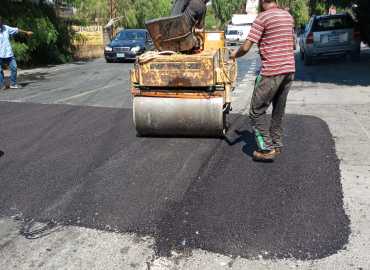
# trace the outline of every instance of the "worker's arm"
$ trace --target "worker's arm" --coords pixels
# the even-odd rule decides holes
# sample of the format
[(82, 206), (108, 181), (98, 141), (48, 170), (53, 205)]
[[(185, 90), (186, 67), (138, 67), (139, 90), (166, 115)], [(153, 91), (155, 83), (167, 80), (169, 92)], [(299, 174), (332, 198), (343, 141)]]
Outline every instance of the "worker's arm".
[(32, 37), (33, 33), (32, 31), (27, 31), (20, 29), (18, 29), (18, 33), (21, 33), (26, 35), (30, 37), (31, 35)]
[(248, 40), (246, 40), (243, 45), (240, 46), (238, 50), (233, 51), (230, 57), (231, 59), (235, 59), (243, 56), (247, 54), (252, 47), (254, 43), (252, 41)]

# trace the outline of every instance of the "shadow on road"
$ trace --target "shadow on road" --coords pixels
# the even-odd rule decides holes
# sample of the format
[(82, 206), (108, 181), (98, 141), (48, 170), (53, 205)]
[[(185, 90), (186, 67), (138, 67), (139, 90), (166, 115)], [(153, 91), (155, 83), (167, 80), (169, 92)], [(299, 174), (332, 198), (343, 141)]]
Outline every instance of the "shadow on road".
[(326, 83), (339, 85), (358, 86), (370, 86), (370, 49), (363, 49), (359, 60), (354, 62), (343, 57), (318, 60), (311, 66), (304, 66), (299, 54), (296, 55), (296, 65), (297, 69), (296, 76), (296, 81), (303, 81), (319, 83)]
[(230, 143), (217, 139), (159, 138), (138, 138), (132, 124), (132, 115), (130, 110), (75, 106), (8, 103), (3, 102), (0, 107), (0, 135), (3, 149), (7, 154), (0, 159), (0, 190), (5, 191), (0, 193), (0, 215), (13, 216), (15, 211), (28, 220), (50, 222), (54, 224), (73, 225), (103, 230), (153, 236), (156, 240), (155, 248), (158, 255), (170, 256), (172, 250), (189, 251), (198, 248), (227, 255), (255, 258), (261, 256), (268, 258), (295, 258), (306, 260), (322, 258), (336, 253), (346, 245), (350, 233), (349, 220), (344, 211), (339, 165), (333, 140), (326, 123), (315, 117), (299, 115), (288, 115), (286, 122), (285, 152), (272, 164), (254, 163), (249, 156), (254, 144), (246, 116), (232, 115), (232, 129), (229, 135)]
[(257, 145), (254, 143), (255, 139), (253, 132), (248, 130), (242, 129), (244, 130), (234, 130), (235, 134), (239, 136), (237, 137), (232, 139), (228, 137), (225, 138), (225, 141), (231, 146), (236, 145), (234, 144), (244, 143), (243, 152), (250, 157), (252, 157), (255, 150), (257, 150)]
[(19, 79), (19, 83), (17, 83), (23, 87), (29, 86), (28, 85), (33, 83), (42, 81), (46, 80), (48, 75), (50, 75), (49, 73), (45, 72), (35, 72), (37, 73), (28, 74), (24, 74), (19, 76), (18, 81)]

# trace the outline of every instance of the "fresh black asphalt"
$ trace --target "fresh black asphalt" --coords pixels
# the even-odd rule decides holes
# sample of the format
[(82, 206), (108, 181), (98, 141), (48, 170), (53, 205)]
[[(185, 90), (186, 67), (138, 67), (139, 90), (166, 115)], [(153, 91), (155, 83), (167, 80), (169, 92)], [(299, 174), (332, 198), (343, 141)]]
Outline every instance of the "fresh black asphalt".
[(250, 156), (254, 148), (254, 142), (245, 116), (235, 115), (231, 116), (232, 126), (227, 140), (191, 138), (144, 138), (136, 137), (130, 110), (62, 105), (48, 105), (0, 102), (0, 150), (4, 153), (0, 158), (0, 215), (10, 216), (16, 212), (28, 218), (44, 221), (55, 220), (60, 223), (119, 232), (133, 232), (156, 237), (155, 249), (159, 255), (169, 255), (171, 250), (200, 248), (228, 255), (253, 258), (259, 255), (272, 258), (285, 258), (314, 259), (328, 256), (345, 247), (349, 236), (349, 221), (344, 211), (339, 165), (333, 140), (326, 123), (315, 117), (296, 115), (289, 115), (286, 120), (286, 146), (282, 155), (272, 164), (253, 163)]

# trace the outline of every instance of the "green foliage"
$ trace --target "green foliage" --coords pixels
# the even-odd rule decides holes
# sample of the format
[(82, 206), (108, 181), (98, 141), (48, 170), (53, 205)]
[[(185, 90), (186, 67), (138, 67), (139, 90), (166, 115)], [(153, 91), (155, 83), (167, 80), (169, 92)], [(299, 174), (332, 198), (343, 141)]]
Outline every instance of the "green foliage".
[[(213, 7), (216, 17), (220, 20), (221, 24), (227, 23), (231, 18), (233, 13), (239, 12), (241, 8), (245, 5), (245, 0), (213, 0), (212, 3)], [(279, 6), (289, 8), (291, 13), (295, 19), (296, 25), (305, 24), (309, 19), (309, 9), (308, 0), (279, 0), (278, 2)]]
[(134, 10), (131, 11), (136, 19), (135, 18), (136, 23), (131, 25), (129, 23), (125, 26), (130, 27), (144, 27), (145, 25), (145, 21), (152, 19), (168, 16), (170, 14), (171, 6), (171, 1), (167, 0), (154, 0), (150, 1), (146, 0), (136, 0), (134, 5)]
[(69, 3), (73, 5), (77, 8), (77, 19), (81, 21), (82, 23), (89, 24), (92, 22), (96, 23), (96, 19), (99, 19), (104, 20), (98, 23), (103, 23), (108, 21), (109, 17), (109, 12), (108, 1), (106, 0), (70, 0)]
[[(128, 28), (139, 28), (143, 27), (146, 20), (167, 16), (170, 14), (171, 4), (172, 6), (171, 0), (118, 0), (118, 12), (117, 16), (122, 16), (121, 26)], [(104, 24), (108, 22), (110, 18), (108, 0), (70, 0), (69, 2), (73, 4), (78, 9), (77, 19), (88, 24), (97, 22), (101, 24)]]
[(14, 53), (16, 56), (18, 61), (21, 62), (25, 63), (30, 61), (31, 56), (30, 55), (30, 51), (28, 46), (24, 43), (13, 41), (11, 41), (11, 45)]
[(34, 35), (29, 38), (21, 34), (17, 35), (12, 43), (14, 53), (18, 60), (22, 64), (34, 64), (59, 63), (67, 61), (71, 59), (71, 53), (72, 47), (71, 43), (72, 35), (72, 31), (61, 21), (57, 17), (54, 10), (51, 6), (44, 4), (36, 5), (29, 2), (15, 2), (8, 0), (1, 0), (6, 2), (4, 6), (0, 9), (0, 14), (10, 26), (15, 26), (24, 30), (34, 31)]
[(216, 17), (214, 11), (212, 7), (211, 7), (209, 8), (208, 8), (206, 17), (205, 22), (205, 28), (208, 30), (212, 30), (221, 28), (220, 27), (220, 21)]
[(308, 4), (306, 0), (297, 0), (292, 3), (292, 5), (291, 12), (295, 20), (295, 22), (296, 26), (303, 25), (307, 23), (309, 19), (309, 9), (307, 4)]
[(19, 28), (26, 29), (32, 29), (34, 35), (26, 41), (31, 52), (37, 50), (38, 47), (43, 46), (52, 46), (57, 42), (58, 38), (58, 33), (55, 28), (51, 22), (48, 17), (38, 18), (24, 17), (19, 19), (17, 23)]
[(284, 8), (288, 8), (290, 11), (295, 20), (295, 24), (298, 26), (303, 25), (307, 23), (309, 19), (309, 9), (308, 0), (280, 0), (281, 1), (278, 1), (279, 6), (280, 6)]
[(325, 3), (323, 2), (317, 2), (314, 8), (313, 13), (313, 14), (318, 15), (322, 15), (327, 13), (327, 8)]
[(245, 5), (245, 0), (212, 0), (212, 4), (215, 14), (215, 15), (220, 21), (222, 25), (225, 25), (231, 18), (233, 13), (240, 10), (241, 6), (243, 6), (244, 3)]

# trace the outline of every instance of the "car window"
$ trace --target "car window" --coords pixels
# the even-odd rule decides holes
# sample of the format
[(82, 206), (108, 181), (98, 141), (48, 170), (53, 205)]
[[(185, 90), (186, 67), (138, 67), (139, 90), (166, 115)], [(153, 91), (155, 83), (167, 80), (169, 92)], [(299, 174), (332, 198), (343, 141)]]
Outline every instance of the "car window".
[(117, 35), (116, 40), (145, 40), (145, 36), (146, 36), (145, 32), (141, 32), (137, 31), (138, 32), (132, 31), (125, 31), (121, 32)]
[(228, 35), (238, 35), (238, 31), (236, 30), (230, 30), (229, 32), (228, 30)]
[(312, 16), (311, 18), (307, 24), (305, 25), (303, 33), (308, 33), (309, 32), (312, 25), (313, 20)]
[(314, 23), (313, 28), (313, 32), (327, 31), (340, 29), (353, 28), (354, 24), (353, 25), (353, 20), (348, 16), (332, 16), (334, 17), (317, 18)]

